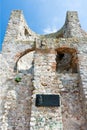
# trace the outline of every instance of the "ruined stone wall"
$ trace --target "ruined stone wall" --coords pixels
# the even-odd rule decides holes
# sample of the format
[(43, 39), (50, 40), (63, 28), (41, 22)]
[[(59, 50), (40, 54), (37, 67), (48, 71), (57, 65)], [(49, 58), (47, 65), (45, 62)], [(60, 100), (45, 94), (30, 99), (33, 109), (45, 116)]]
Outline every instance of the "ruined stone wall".
[(82, 95), (80, 95), (81, 90), (79, 84), (79, 75), (77, 73), (71, 74), (73, 73), (64, 73), (66, 74), (60, 73), (62, 74), (57, 74), (57, 78), (60, 80), (59, 85), (61, 96), (62, 113), (63, 124), (64, 130), (70, 129), (69, 130), (73, 129), (76, 130), (85, 129), (86, 127), (86, 123), (83, 110), (82, 107), (83, 103), (82, 99)]
[[(17, 10), (12, 12), (5, 37), (3, 45), (2, 53), (0, 55), (0, 107), (0, 129), (3, 130), (45, 130), (55, 130), (53, 129), (60, 130), (87, 130), (87, 89), (86, 84), (87, 70), (86, 66), (87, 52), (87, 33), (82, 30), (79, 23), (78, 16), (76, 12), (68, 12), (67, 14), (65, 23), (62, 29), (56, 33), (44, 36), (39, 36), (29, 29), (23, 16), (22, 12)], [(60, 103), (61, 101), (60, 107), (55, 108), (35, 107), (36, 94), (60, 94)]]
[(21, 129), (25, 130), (24, 129), (28, 130), (29, 128), (30, 113), (31, 107), (31, 101), (30, 101), (32, 90), (32, 85), (31, 80), (32, 76), (30, 75), (26, 75), (28, 76), (21, 75), (21, 82), (17, 83), (15, 80), (16, 75), (12, 76), (14, 77), (9, 77), (8, 81), (6, 81), (5, 86), (6, 89), (3, 96), (3, 102), (1, 104), (2, 108), (1, 123), (1, 130), (15, 130), (13, 129), (17, 130)]
[(50, 130), (50, 129), (55, 130), (53, 129), (58, 130), (62, 130), (63, 128), (62, 121), (61, 108), (61, 104), (60, 107), (37, 107), (35, 106), (36, 94), (59, 94), (59, 91), (57, 82), (55, 82), (55, 78), (56, 64), (56, 59), (55, 61), (56, 56), (56, 52), (53, 50), (41, 50), (43, 51), (37, 50), (35, 54), (34, 67), (34, 82), (33, 80), (34, 89), (32, 97), (32, 102), (31, 117), (30, 126), (30, 130), (38, 130), (42, 129), (43, 130), (45, 129)]
[(86, 86), (87, 82), (87, 53), (86, 55), (87, 51), (87, 46), (86, 48), (87, 45), (85, 44), (79, 47), (82, 47), (80, 48), (79, 49), (79, 55), (78, 53), (79, 61), (79, 67), (80, 81), (80, 87), (82, 91), (81, 95), (82, 93), (83, 97), (84, 100), (82, 101), (84, 102), (83, 107), (83, 109), (86, 115), (84, 116), (86, 116), (86, 120), (87, 118), (87, 114), (86, 114), (87, 112), (87, 84)]
[[(0, 86), (0, 107), (0, 129), (3, 130), (15, 130), (24, 129), (28, 130), (29, 128), (30, 117), (31, 107), (31, 96), (33, 87), (32, 83), (33, 75), (30, 73), (26, 73), (26, 69), (25, 72), (25, 73), (14, 72), (14, 68), (12, 69), (6, 61), (5, 57), (4, 56), (0, 54)], [(18, 77), (19, 78), (21, 78), (21, 81), (19, 82), (17, 82)]]

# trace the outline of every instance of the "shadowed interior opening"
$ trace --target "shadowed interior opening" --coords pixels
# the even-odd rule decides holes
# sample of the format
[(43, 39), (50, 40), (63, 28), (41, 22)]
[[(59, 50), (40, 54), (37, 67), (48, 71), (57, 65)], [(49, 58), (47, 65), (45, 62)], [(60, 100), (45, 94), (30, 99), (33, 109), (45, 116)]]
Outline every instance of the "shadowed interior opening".
[(67, 51), (68, 50), (63, 50), (59, 49), (57, 52), (56, 57), (56, 71), (59, 73), (77, 73), (77, 56), (75, 52)]

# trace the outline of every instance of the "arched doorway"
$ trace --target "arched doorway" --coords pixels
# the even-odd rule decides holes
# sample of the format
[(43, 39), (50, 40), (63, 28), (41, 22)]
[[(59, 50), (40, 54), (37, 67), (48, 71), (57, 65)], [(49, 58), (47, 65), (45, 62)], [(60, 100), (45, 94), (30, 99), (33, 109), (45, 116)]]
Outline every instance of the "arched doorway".
[(56, 51), (57, 52), (56, 55), (56, 72), (57, 78), (59, 82), (59, 87), (61, 98), (62, 108), (62, 112), (63, 124), (64, 130), (68, 130), (66, 129), (72, 130), (70, 129), (77, 130), (82, 130), (80, 129), (86, 130), (84, 129), (85, 123), (85, 119), (82, 108), (82, 96), (80, 92), (81, 91), (80, 88), (79, 84), (80, 78), (79, 80), (78, 65), (78, 61), (77, 50), (73, 49), (75, 48), (62, 47), (61, 48), (57, 48)]
[(33, 75), (34, 59), (34, 55), (35, 51), (31, 49), (29, 49), (25, 50), (26, 51), (19, 53), (21, 54), (17, 57), (17, 61), (15, 67), (16, 67), (15, 71), (16, 69), (15, 73), (15, 77), (19, 77), (20, 78), (21, 76), (21, 81), (19, 82), (15, 82), (15, 89), (17, 98), (16, 100), (17, 106), (15, 112), (16, 113), (17, 113), (16, 117), (15, 118), (15, 123), (17, 127), (17, 129), (20, 129), (20, 122), (22, 122), (21, 125), (21, 129), (30, 129), (29, 127), (31, 112), (31, 99), (33, 88), (32, 79), (33, 81)]

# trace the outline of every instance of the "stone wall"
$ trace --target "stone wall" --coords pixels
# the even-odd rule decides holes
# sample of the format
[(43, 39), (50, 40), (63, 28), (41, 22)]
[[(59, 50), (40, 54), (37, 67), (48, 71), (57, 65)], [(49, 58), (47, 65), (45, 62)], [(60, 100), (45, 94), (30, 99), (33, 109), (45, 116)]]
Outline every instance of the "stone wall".
[(58, 84), (55, 81), (56, 62), (56, 52), (53, 50), (41, 50), (43, 51), (37, 50), (35, 54), (34, 67), (34, 82), (33, 80), (34, 89), (32, 97), (32, 102), (31, 117), (30, 126), (30, 130), (45, 130), (43, 129), (52, 130), (62, 130), (63, 128), (62, 121), (61, 108), (61, 104), (60, 107), (37, 107), (35, 106), (36, 94), (59, 94)]
[(68, 130), (67, 129), (71, 130), (71, 129), (75, 130), (79, 130), (81, 129), (86, 130), (86, 121), (84, 115), (83, 109), (82, 108), (83, 102), (82, 95), (80, 95), (81, 91), (79, 84), (79, 75), (74, 73), (75, 74), (70, 74), (68, 73), (64, 74), (60, 73), (62, 74), (57, 74), (57, 77), (60, 81), (60, 85), (59, 85), (61, 97), (62, 113), (63, 124), (64, 130)]
[[(8, 26), (4, 40), (2, 52), (0, 55), (0, 107), (0, 129), (3, 130), (55, 130), (87, 130), (87, 89), (86, 84), (87, 84), (86, 80), (87, 76), (87, 65), (86, 61), (87, 57), (87, 33), (82, 30), (79, 21), (78, 16), (76, 12), (67, 12), (66, 20), (64, 25), (61, 30), (60, 30), (55, 33), (41, 36), (33, 32), (28, 26), (21, 11), (12, 11)], [(36, 94), (56, 94), (60, 95), (60, 107), (47, 107), (49, 108), (43, 107), (35, 107)]]
[[(29, 128), (30, 117), (31, 109), (31, 100), (32, 88), (33, 90), (31, 79), (32, 81), (32, 75), (30, 74), (25, 75), (18, 73), (20, 74), (16, 74), (9, 76), (9, 77), (6, 81), (2, 86), (3, 88), (5, 85), (5, 89), (6, 90), (2, 91), (1, 99), (2, 97), (3, 102), (1, 102), (2, 109), (1, 110), (2, 112), (0, 116), (1, 118), (1, 127), (0, 125), (1, 130), (20, 130), (18, 129), (28, 130)], [(19, 82), (15, 81), (17, 80), (15, 79), (19, 77), (21, 77), (21, 81)]]
[(87, 85), (86, 87), (87, 79), (87, 57), (86, 53), (87, 51), (86, 44), (80, 49), (80, 53), (78, 54), (79, 60), (79, 66), (80, 80), (80, 87), (82, 91), (81, 95), (82, 93), (83, 96), (83, 100), (84, 98), (83, 103), (83, 109), (85, 113), (86, 118), (87, 120)]

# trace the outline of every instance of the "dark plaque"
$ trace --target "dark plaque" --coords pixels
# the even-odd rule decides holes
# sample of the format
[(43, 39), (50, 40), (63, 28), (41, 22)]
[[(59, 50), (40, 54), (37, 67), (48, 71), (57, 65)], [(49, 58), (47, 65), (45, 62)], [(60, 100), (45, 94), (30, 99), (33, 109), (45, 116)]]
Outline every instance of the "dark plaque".
[(36, 106), (38, 107), (42, 106), (40, 107), (56, 107), (60, 106), (60, 99), (59, 95), (53, 95), (55, 94), (51, 95), (52, 94), (48, 95), (50, 94), (46, 95), (42, 94), (37, 94), (36, 97)]

